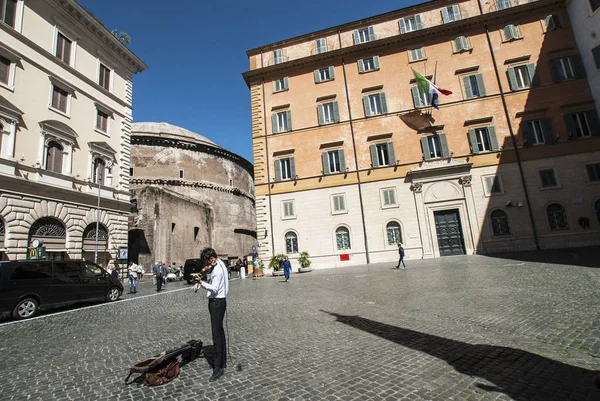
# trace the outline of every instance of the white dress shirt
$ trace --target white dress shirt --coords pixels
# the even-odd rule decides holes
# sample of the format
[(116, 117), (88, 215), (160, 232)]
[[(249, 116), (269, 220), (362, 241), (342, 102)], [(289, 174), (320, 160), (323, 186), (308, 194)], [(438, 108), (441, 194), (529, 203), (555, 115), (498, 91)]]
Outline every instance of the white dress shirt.
[(208, 281), (201, 281), (201, 287), (207, 290), (207, 298), (226, 298), (228, 291), (228, 278), (227, 269), (223, 262), (219, 259), (217, 259), (217, 264), (213, 267), (212, 271), (208, 277)]

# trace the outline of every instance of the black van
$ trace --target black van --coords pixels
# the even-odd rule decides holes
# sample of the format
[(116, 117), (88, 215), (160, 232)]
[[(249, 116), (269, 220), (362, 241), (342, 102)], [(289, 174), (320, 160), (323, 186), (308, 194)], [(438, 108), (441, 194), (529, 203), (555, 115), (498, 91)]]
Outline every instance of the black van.
[(32, 317), (42, 308), (71, 304), (93, 300), (116, 301), (123, 292), (123, 286), (120, 281), (95, 264), (84, 260), (70, 260), (56, 261), (36, 260), (0, 261), (0, 313), (10, 312), (15, 319), (23, 319)]
[(183, 275), (184, 280), (186, 280), (188, 284), (192, 284), (193, 280), (192, 275), (200, 272), (204, 266), (201, 265), (201, 259), (197, 258), (193, 259), (187, 259), (184, 264)]

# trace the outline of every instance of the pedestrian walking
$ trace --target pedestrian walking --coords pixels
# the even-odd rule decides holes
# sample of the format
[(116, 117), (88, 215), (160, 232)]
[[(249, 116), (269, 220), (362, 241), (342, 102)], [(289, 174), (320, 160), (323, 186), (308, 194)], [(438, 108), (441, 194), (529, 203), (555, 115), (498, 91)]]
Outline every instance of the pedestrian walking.
[(134, 293), (134, 295), (137, 291), (136, 283), (137, 277), (137, 265), (134, 264), (136, 263), (131, 262), (128, 268), (129, 289), (130, 289), (129, 293)]
[(226, 299), (228, 292), (227, 268), (223, 262), (219, 260), (214, 249), (210, 248), (205, 248), (200, 255), (204, 266), (211, 268), (207, 281), (201, 281), (193, 286), (194, 292), (201, 288), (207, 290), (208, 303), (208, 307), (211, 319), (211, 327), (213, 343), (215, 352), (214, 367), (213, 373), (208, 381), (214, 381), (220, 378), (224, 374), (226, 366), (226, 343), (225, 332), (223, 326), (223, 322), (227, 307)]
[(161, 291), (163, 283), (164, 277), (166, 277), (166, 269), (163, 265), (161, 260), (159, 263), (154, 265), (153, 269), (153, 273), (156, 279), (156, 281), (157, 291)]
[(253, 265), (253, 276), (254, 274), (253, 280), (258, 280), (260, 276), (260, 261), (258, 258), (254, 260)]
[(138, 279), (141, 283), (144, 273), (144, 269), (141, 264), (138, 264), (137, 267)]
[(288, 256), (285, 256), (285, 258), (283, 262), (283, 269), (285, 278), (285, 282), (289, 282), (291, 271), (291, 263), (289, 260)]
[(398, 269), (400, 268), (400, 264), (404, 265), (403, 266), (403, 269), (406, 269), (406, 266), (404, 260), (405, 253), (404, 248), (403, 248), (401, 243), (398, 243), (399, 259), (398, 263), (396, 267)]

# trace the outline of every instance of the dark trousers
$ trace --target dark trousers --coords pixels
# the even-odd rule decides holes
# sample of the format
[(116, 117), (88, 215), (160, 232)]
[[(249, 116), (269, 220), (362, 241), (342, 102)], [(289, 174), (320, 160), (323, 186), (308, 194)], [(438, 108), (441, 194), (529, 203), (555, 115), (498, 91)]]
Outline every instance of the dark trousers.
[(157, 282), (156, 281), (157, 287), (157, 291), (160, 291), (162, 287), (163, 283), (163, 276), (159, 274), (156, 278)]
[(210, 298), (209, 300), (208, 307), (211, 318), (212, 339), (213, 339), (215, 358), (214, 360), (215, 364), (214, 369), (222, 369), (226, 367), (226, 343), (225, 332), (223, 326), (223, 322), (226, 310), (226, 298)]

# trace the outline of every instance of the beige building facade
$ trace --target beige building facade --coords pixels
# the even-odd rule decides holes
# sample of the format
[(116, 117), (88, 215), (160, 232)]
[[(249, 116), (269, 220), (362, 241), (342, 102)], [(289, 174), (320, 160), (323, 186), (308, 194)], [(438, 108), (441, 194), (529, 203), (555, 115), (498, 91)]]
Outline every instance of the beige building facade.
[[(284, 252), (294, 258), (307, 250), (315, 267), (336, 267), (365, 263), (398, 261), (397, 243), (402, 243), (408, 259), (533, 249), (597, 245), (600, 241), (600, 127), (594, 101), (564, 3), (555, 0), (481, 2), (472, 0), (429, 2), (248, 50), (250, 70), (243, 75), (250, 89), (256, 190), (258, 238), (262, 259)], [(431, 98), (417, 87), (412, 68), (453, 93), (439, 98), (439, 111), (431, 106)]]
[(100, 263), (115, 258), (118, 248), (127, 245), (129, 202), (130, 133), (132, 117), (132, 76), (148, 67), (107, 30), (105, 26), (73, 0), (6, 0), (1, 2), (0, 43), (0, 245), (3, 259), (25, 259), (34, 245), (44, 247), (48, 258), (88, 258), (93, 260), (98, 251)]

